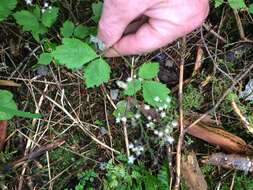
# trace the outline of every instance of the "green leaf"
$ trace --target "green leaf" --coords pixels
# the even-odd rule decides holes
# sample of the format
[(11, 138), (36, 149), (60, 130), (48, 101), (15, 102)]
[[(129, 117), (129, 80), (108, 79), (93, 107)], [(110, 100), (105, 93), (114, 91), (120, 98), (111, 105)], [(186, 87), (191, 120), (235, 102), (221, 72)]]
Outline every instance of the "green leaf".
[[(17, 106), (14, 100), (12, 99), (13, 97), (12, 93), (6, 90), (0, 90), (0, 95), (1, 105), (5, 106), (7, 108), (14, 109), (12, 110), (17, 110)], [(6, 110), (2, 110), (2, 112), (0, 109), (0, 120), (9, 120), (13, 118), (15, 114), (11, 113), (6, 112)]]
[(14, 15), (15, 18), (17, 23), (22, 26), (24, 31), (33, 31), (35, 33), (39, 33), (40, 29), (40, 25), (38, 21), (38, 20), (35, 15), (34, 15), (30, 12), (25, 10), (21, 10), (23, 11), (16, 12)]
[(223, 4), (224, 2), (224, 0), (214, 0), (215, 5), (215, 9), (216, 8)]
[(128, 111), (128, 104), (127, 102), (123, 100), (124, 101), (119, 101), (116, 106), (116, 109), (113, 113), (113, 114), (116, 118), (119, 117), (126, 116), (127, 112), (128, 113), (127, 109)]
[(245, 0), (228, 0), (228, 2), (231, 7), (232, 8), (238, 10), (239, 9), (246, 8), (247, 7), (244, 1)]
[(151, 79), (157, 76), (157, 75), (159, 71), (159, 63), (146, 63), (142, 64), (139, 70), (139, 77), (145, 79)]
[(13, 101), (13, 97), (12, 93), (6, 90), (0, 90), (0, 98), (1, 102), (0, 109), (0, 120), (9, 120), (13, 118), (14, 116), (18, 116), (28, 118), (39, 118), (42, 116), (39, 114), (33, 114), (29, 112), (25, 112), (17, 110), (17, 106), (14, 100)]
[[(28, 112), (19, 111), (19, 110), (0, 105), (0, 113), (3, 112), (10, 114), (13, 116), (15, 115), (16, 116), (27, 118), (35, 119), (36, 118), (41, 118), (41, 115), (39, 114), (35, 114)], [(6, 118), (5, 120), (7, 120)]]
[(253, 4), (250, 4), (248, 8), (249, 13), (253, 14)]
[[(159, 82), (153, 81), (144, 81), (143, 86), (143, 95), (145, 102), (146, 102), (151, 105), (155, 107), (163, 106), (165, 103), (169, 103), (168, 101), (170, 90), (163, 84)], [(159, 101), (156, 100), (158, 96), (159, 100)]]
[(51, 8), (53, 9), (46, 9), (46, 10), (42, 15), (42, 16), (41, 20), (44, 25), (44, 26), (48, 27), (48, 28), (52, 26), (53, 24), (57, 19), (58, 14), (59, 10), (59, 8), (53, 7)]
[[(71, 38), (64, 38), (63, 41), (63, 45), (56, 47), (55, 51), (52, 52), (53, 57), (60, 63), (58, 64), (65, 65), (67, 68), (72, 69), (79, 69), (85, 64), (91, 61), (97, 57), (96, 53), (88, 44), (81, 41), (77, 39)], [(97, 72), (93, 73), (94, 74)]]
[(74, 31), (75, 26), (74, 26), (73, 22), (72, 22), (68, 20), (67, 21), (66, 20), (60, 30), (62, 36), (65, 38), (71, 37)]
[(49, 65), (52, 60), (52, 57), (51, 53), (42, 53), (42, 55), (41, 53), (38, 61), (38, 64), (45, 65)]
[(83, 39), (91, 34), (90, 28), (82, 25), (80, 25), (76, 27), (74, 31), (74, 36), (78, 38)]
[(131, 80), (131, 81), (127, 83), (127, 87), (124, 91), (124, 94), (129, 96), (133, 96), (134, 95), (140, 90), (141, 90), (141, 81), (137, 79), (135, 79)]
[(85, 68), (84, 72), (84, 76), (86, 84), (88, 88), (101, 85), (102, 83), (107, 82), (110, 78), (110, 71), (111, 73), (110, 66), (101, 58), (100, 58), (93, 61)]
[(16, 6), (17, 2), (17, 0), (0, 0), (0, 21), (3, 21), (11, 12)]
[(93, 14), (92, 19), (95, 23), (99, 23), (98, 22), (101, 16), (102, 12), (103, 4), (102, 2), (97, 2), (99, 3), (92, 3), (92, 8)]
[(37, 5), (36, 4), (34, 9), (31, 10), (33, 11), (31, 11), (34, 16), (39, 20), (40, 20), (41, 16), (41, 11), (39, 6)]

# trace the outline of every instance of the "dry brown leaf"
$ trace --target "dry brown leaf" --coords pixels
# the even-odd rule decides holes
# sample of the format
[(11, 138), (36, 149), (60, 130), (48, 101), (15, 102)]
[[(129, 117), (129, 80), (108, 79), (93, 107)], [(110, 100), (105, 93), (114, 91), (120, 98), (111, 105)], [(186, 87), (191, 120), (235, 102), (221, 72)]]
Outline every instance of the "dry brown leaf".
[[(203, 140), (211, 144), (219, 146), (222, 149), (229, 153), (248, 154), (246, 155), (253, 154), (253, 150), (252, 146), (248, 145), (247, 145), (245, 141), (239, 137), (232, 134), (220, 128), (214, 127), (209, 125), (210, 123), (199, 122), (199, 123), (192, 127), (188, 129), (187, 128), (187, 133), (193, 136)], [(189, 120), (185, 120), (185, 124), (186, 128), (191, 122)]]
[(189, 190), (207, 190), (207, 184), (202, 173), (201, 172), (196, 156), (194, 152), (191, 152), (191, 153), (185, 156), (182, 160), (181, 169), (182, 175), (185, 181), (187, 186), (188, 186)]

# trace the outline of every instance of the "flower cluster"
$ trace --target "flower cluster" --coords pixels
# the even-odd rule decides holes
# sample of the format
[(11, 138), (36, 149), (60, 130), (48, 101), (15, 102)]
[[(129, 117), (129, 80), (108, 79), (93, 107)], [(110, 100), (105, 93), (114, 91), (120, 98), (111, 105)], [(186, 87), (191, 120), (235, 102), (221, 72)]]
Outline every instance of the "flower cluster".
[(52, 8), (53, 7), (48, 5), (50, 4), (48, 2), (44, 2), (43, 8), (41, 10), (43, 14), (47, 9), (51, 10)]
[(129, 149), (133, 154), (128, 157), (128, 162), (129, 164), (133, 164), (133, 163), (137, 158), (138, 157), (144, 152), (144, 148), (143, 145), (135, 143), (136, 144), (130, 143), (128, 149), (129, 147)]

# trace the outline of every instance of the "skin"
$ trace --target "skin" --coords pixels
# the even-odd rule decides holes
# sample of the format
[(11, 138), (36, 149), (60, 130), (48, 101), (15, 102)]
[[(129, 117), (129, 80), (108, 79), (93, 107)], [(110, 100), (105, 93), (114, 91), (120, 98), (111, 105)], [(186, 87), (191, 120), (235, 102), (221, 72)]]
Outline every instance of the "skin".
[[(105, 55), (108, 57), (114, 57), (122, 55), (129, 55), (142, 54), (147, 52), (151, 52), (157, 49), (165, 46), (177, 39), (191, 32), (202, 24), (204, 20), (207, 16), (209, 11), (209, 7), (208, 0), (104, 0), (104, 5), (101, 20), (100, 18), (98, 33), (98, 38), (103, 41), (108, 49)], [(130, 23), (131, 23), (142, 16), (148, 16), (148, 21), (137, 28), (136, 32), (125, 35)]]

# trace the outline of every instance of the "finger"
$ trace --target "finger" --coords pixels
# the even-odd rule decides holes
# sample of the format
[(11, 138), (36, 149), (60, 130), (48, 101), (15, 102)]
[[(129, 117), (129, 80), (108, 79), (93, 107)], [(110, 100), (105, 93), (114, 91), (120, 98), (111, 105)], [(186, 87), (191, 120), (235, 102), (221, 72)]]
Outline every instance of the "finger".
[(143, 54), (144, 53), (153, 51), (161, 47), (165, 46), (169, 43), (177, 39), (178, 37), (183, 36), (186, 32), (183, 30), (179, 30), (179, 26), (166, 22), (168, 21), (163, 21), (155, 19), (151, 19), (150, 18), (149, 23), (144, 24), (137, 32), (138, 33), (128, 35), (119, 40), (111, 49), (107, 51), (105, 55), (108, 57), (113, 57), (125, 55)]
[[(106, 45), (106, 47), (110, 47), (111, 46), (119, 40), (122, 36), (125, 30), (130, 23), (144, 12), (151, 6), (156, 3), (160, 2), (162, 0), (152, 0), (154, 1), (146, 0), (127, 0), (129, 1), (121, 0), (105, 0), (103, 8), (103, 10), (101, 18), (99, 22), (98, 33), (98, 38), (102, 40)], [(140, 2), (141, 4), (143, 6), (140, 6)]]

